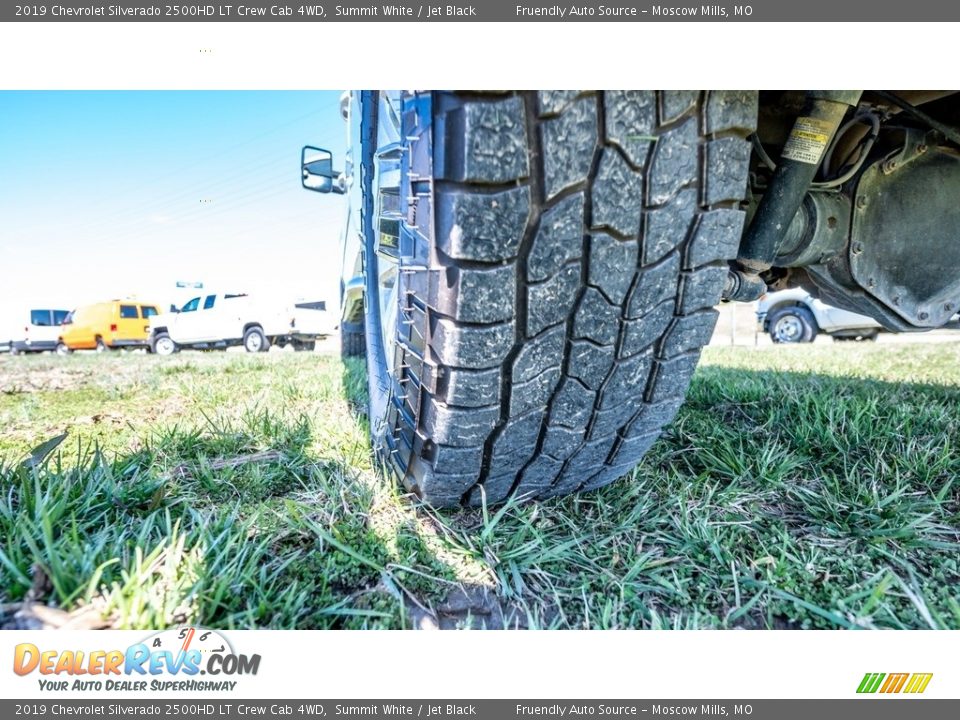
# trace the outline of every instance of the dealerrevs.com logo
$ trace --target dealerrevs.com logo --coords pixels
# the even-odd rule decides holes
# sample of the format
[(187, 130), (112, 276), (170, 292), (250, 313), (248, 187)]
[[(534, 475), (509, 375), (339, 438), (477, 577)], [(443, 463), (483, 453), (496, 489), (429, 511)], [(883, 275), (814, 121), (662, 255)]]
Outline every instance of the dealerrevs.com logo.
[(864, 676), (857, 689), (857, 694), (871, 694), (875, 693), (888, 694), (904, 693), (909, 694), (919, 694), (924, 692), (933, 677), (933, 673), (872, 673), (868, 672)]
[(257, 675), (262, 656), (236, 653), (225, 636), (218, 632), (197, 627), (184, 627), (159, 633), (121, 650), (43, 649), (31, 643), (19, 643), (14, 650), (14, 672), (21, 677), (36, 674), (40, 689), (46, 691), (114, 691), (125, 692), (158, 691), (233, 691), (238, 683), (233, 677)]

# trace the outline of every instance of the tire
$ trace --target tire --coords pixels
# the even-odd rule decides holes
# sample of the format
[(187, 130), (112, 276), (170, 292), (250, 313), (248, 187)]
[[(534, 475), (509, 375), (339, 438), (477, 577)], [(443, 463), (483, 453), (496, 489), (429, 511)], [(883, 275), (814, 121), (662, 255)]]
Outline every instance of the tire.
[(109, 351), (110, 349), (109, 347), (101, 337), (97, 337), (95, 350), (99, 353), (104, 353)]
[(263, 331), (259, 326), (254, 326), (249, 328), (244, 332), (243, 341), (243, 345), (245, 350), (250, 353), (263, 352), (269, 351), (270, 343)]
[(366, 348), (364, 328), (363, 324), (342, 323), (340, 331), (341, 347), (341, 357), (362, 357), (366, 355)]
[(59, 355), (67, 355), (72, 354), (73, 351), (62, 341), (58, 341), (55, 349), (55, 353)]
[(9, 353), (12, 356), (17, 356), (22, 354), (22, 351), (12, 344), (11, 344), (10, 348)]
[(160, 332), (151, 341), (150, 346), (152, 353), (161, 356), (169, 356), (178, 352), (180, 349), (177, 343), (165, 332)]
[[(362, 93), (361, 108), (365, 323), (373, 444), (382, 460), (422, 499), (438, 507), (500, 502), (512, 496), (541, 499), (604, 486), (631, 471), (679, 409), (700, 354), (715, 328), (717, 304), (742, 232), (750, 150), (747, 138), (756, 124), (757, 96), (750, 92), (543, 92), (489, 95)], [(377, 197), (397, 196), (399, 208), (377, 209)], [(386, 219), (398, 226), (396, 244), (389, 242)], [(383, 281), (392, 262), (400, 266), (392, 283)], [(383, 154), (392, 142), (401, 142), (403, 153)], [(384, 127), (394, 116), (401, 120), (398, 127)], [(372, 137), (384, 143), (378, 154)]]
[(813, 315), (807, 308), (800, 306), (788, 306), (776, 310), (770, 314), (768, 321), (769, 334), (773, 342), (777, 344), (792, 343), (808, 343), (813, 342), (819, 332), (819, 328)]

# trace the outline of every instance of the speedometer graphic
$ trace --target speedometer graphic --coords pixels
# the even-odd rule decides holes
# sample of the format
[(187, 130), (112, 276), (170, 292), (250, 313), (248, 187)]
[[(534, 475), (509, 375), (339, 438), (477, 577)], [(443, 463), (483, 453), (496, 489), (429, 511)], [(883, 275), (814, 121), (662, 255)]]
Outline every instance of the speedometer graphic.
[(234, 653), (232, 645), (226, 637), (217, 631), (195, 626), (185, 626), (159, 632), (148, 637), (143, 641), (153, 650), (165, 650), (171, 652), (175, 655), (192, 650), (200, 652), (203, 658), (215, 653)]

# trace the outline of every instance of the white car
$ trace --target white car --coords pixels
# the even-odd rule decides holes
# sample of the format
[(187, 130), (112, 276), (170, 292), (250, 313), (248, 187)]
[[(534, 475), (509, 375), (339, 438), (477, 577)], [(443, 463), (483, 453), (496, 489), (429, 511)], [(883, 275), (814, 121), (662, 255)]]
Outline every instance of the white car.
[(768, 333), (774, 343), (797, 343), (812, 342), (819, 332), (825, 333), (836, 339), (875, 340), (881, 329), (880, 324), (870, 317), (828, 305), (801, 288), (793, 288), (763, 295), (757, 304), (757, 317), (763, 331)]
[(289, 344), (297, 351), (313, 351), (317, 339), (327, 336), (333, 329), (323, 302), (280, 303), (268, 300), (260, 300), (242, 293), (232, 294), (210, 294), (193, 298), (179, 308), (150, 318), (150, 347), (152, 352), (161, 355), (170, 355), (184, 348), (207, 349), (221, 349), (241, 345), (249, 352), (266, 352), (273, 345), (284, 347)]

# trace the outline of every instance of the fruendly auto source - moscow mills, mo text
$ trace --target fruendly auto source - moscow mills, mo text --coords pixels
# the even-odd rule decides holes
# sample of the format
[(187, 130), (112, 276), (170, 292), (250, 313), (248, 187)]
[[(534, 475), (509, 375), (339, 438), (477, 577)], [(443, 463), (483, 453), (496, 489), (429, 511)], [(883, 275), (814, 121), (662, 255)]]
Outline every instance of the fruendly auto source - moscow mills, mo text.
[(599, 5), (595, 7), (584, 5), (569, 5), (529, 6), (517, 4), (516, 9), (516, 17), (524, 18), (564, 19), (601, 18), (613, 19), (617, 18), (668, 17), (695, 17), (722, 18), (738, 16), (747, 18), (754, 13), (751, 5), (724, 6), (720, 5), (678, 6), (652, 5), (647, 7), (614, 5)]
[[(477, 6), (470, 4), (414, 4), (396, 3), (361, 5), (289, 4), (147, 4), (140, 6), (125, 6), (117, 4), (90, 4), (70, 6), (59, 3), (17, 4), (13, 10), (16, 17), (40, 20), (46, 18), (61, 20), (162, 18), (175, 19), (291, 19), (320, 20), (336, 18), (351, 20), (376, 19), (390, 20), (456, 18), (478, 18)], [(516, 4), (513, 17), (526, 20), (601, 19), (705, 18), (716, 19), (753, 16), (752, 5), (652, 5), (644, 7), (637, 5), (534, 5)]]

